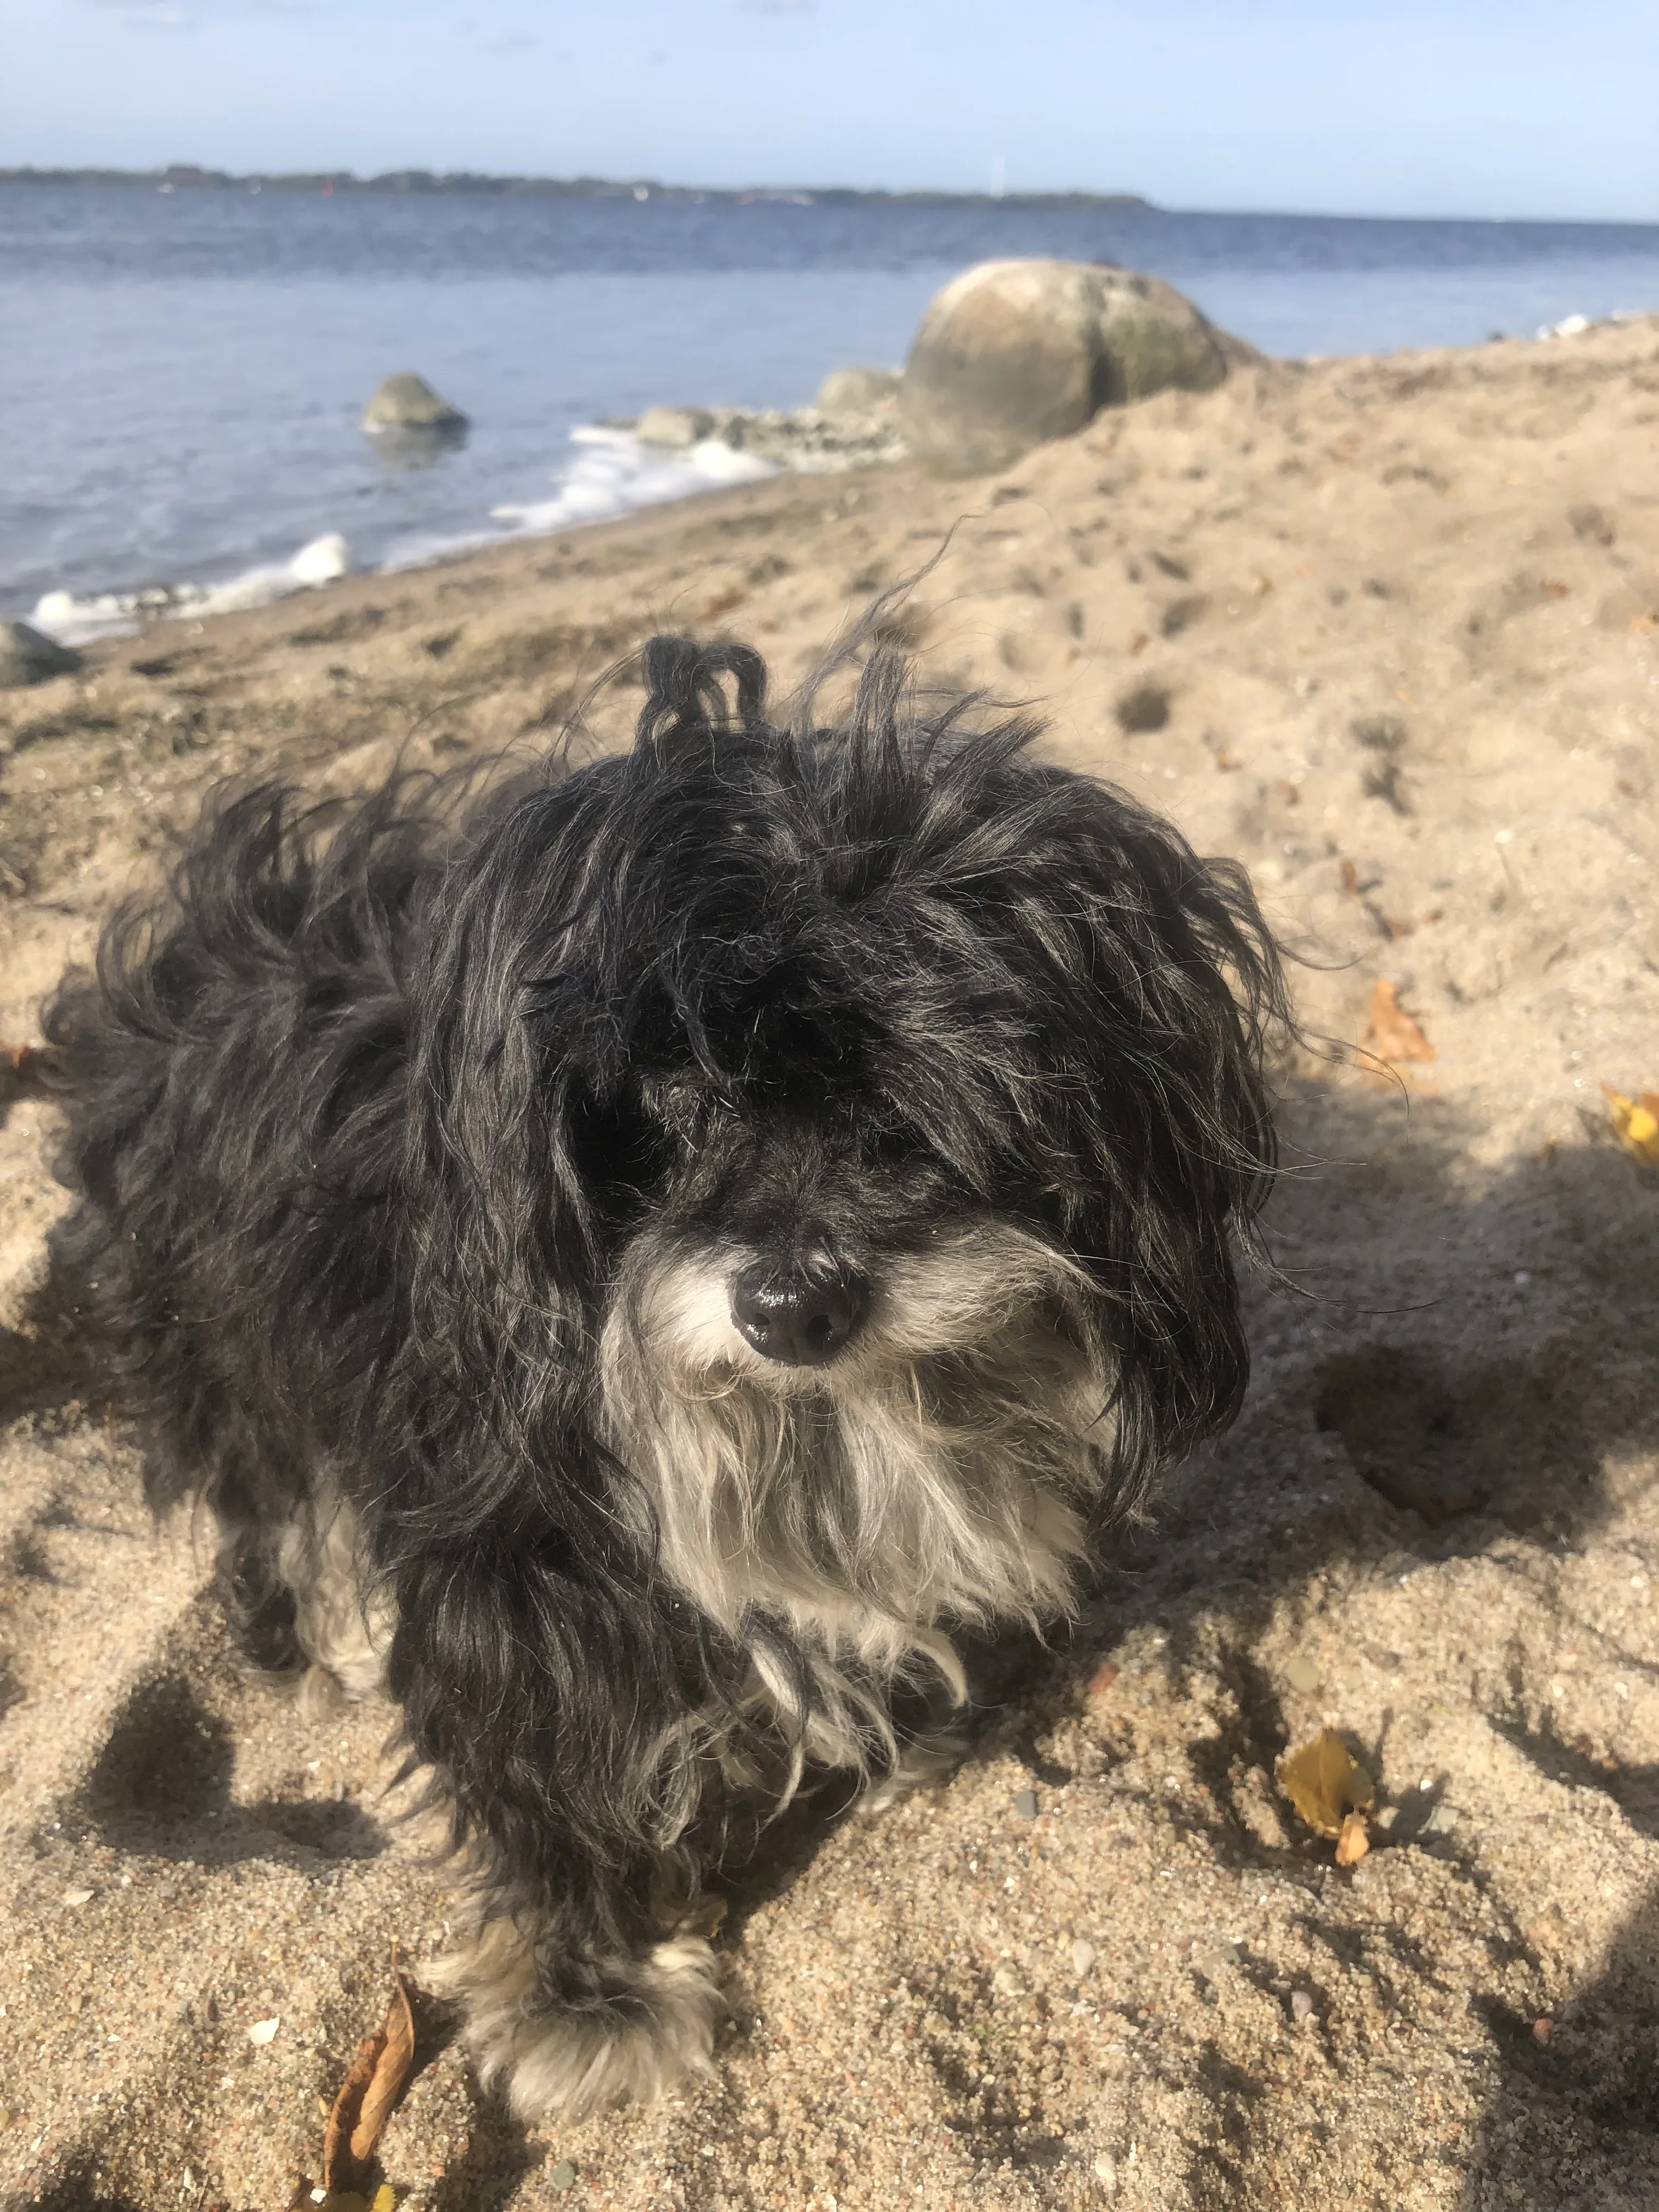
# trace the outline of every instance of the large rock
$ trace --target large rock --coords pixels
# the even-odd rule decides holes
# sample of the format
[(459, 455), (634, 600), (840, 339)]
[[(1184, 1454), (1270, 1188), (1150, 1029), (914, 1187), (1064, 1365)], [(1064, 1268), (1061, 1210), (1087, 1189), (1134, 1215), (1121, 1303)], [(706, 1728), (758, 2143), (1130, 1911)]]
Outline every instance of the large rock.
[(686, 451), (714, 435), (717, 427), (715, 413), (708, 410), (659, 404), (647, 410), (635, 424), (635, 435), (642, 443), (661, 449)]
[(1215, 329), (1193, 304), (1164, 281), (1108, 265), (1035, 258), (983, 263), (954, 280), (930, 304), (915, 340), (899, 390), (899, 425), (913, 453), (950, 474), (1002, 468), (1034, 446), (1081, 429), (1099, 410), (1173, 387), (1204, 392), (1223, 382), (1233, 361), (1255, 357), (1252, 349)]
[(849, 366), (830, 371), (822, 382), (814, 403), (818, 411), (831, 416), (866, 414), (889, 405), (896, 395), (901, 380), (896, 373), (866, 366)]
[(469, 418), (435, 392), (421, 376), (403, 372), (385, 378), (372, 396), (363, 416), (362, 428), (373, 434), (410, 432), (428, 434), (451, 434), (465, 430)]
[(82, 665), (81, 655), (21, 621), (0, 621), (0, 688), (17, 688), (78, 670)]

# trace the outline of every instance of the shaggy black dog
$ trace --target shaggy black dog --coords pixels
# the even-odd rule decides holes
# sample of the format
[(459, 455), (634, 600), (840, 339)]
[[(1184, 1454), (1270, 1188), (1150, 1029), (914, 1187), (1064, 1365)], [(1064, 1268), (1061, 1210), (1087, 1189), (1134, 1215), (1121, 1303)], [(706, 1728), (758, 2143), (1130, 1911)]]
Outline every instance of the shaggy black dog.
[(384, 1684), (471, 1873), (474, 1919), (447, 1969), (484, 2072), (508, 2076), (520, 2110), (576, 2112), (706, 2063), (717, 2005), (713, 1957), (687, 1912), (738, 1825), (827, 1767), (890, 1790), (927, 1755), (896, 1714), (961, 1694), (963, 1632), (1063, 1616), (1094, 1536), (1170, 1462), (1234, 1415), (1247, 1374), (1231, 1250), (1272, 1170), (1263, 1038), (1284, 1011), (1279, 961), (1243, 879), (1116, 792), (1031, 759), (1026, 723), (978, 727), (970, 702), (920, 709), (901, 662), (878, 653), (842, 726), (768, 720), (758, 657), (662, 637), (646, 651), (647, 697), (632, 751), (474, 793), (406, 776), (353, 805), (310, 808), (275, 784), (222, 796), (184, 854), (166, 900), (110, 922), (94, 979), (70, 978), (46, 1021), (70, 1119), (65, 1174), (82, 1196), (64, 1253), (116, 1337), (149, 1437), (152, 1499), (202, 1495), (217, 1516), (227, 1597), (250, 1649), (269, 1663), (309, 1662), (359, 1693)]

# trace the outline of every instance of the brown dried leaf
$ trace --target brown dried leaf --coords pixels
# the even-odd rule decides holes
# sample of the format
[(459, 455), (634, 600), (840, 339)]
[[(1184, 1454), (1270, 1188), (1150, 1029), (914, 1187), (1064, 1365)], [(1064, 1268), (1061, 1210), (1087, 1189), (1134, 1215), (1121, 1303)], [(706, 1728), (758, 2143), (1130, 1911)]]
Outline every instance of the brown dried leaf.
[(1402, 1061), (1432, 1061), (1436, 1052), (1419, 1024), (1400, 1005), (1398, 989), (1393, 982), (1378, 978), (1370, 998), (1365, 1039), (1381, 1060), (1391, 1065)]
[(1324, 1835), (1339, 1838), (1350, 1814), (1370, 1808), (1375, 1795), (1371, 1777), (1355, 1761), (1339, 1732), (1327, 1727), (1320, 1735), (1279, 1759), (1275, 1771), (1279, 1783), (1304, 1821)]
[(348, 2192), (368, 2179), (367, 2171), (382, 2130), (411, 2068), (415, 2048), (415, 2028), (407, 1989), (397, 1965), (395, 1947), (392, 1965), (395, 1992), (382, 2026), (362, 2042), (329, 2116), (325, 2136), (322, 2184), (329, 2193)]

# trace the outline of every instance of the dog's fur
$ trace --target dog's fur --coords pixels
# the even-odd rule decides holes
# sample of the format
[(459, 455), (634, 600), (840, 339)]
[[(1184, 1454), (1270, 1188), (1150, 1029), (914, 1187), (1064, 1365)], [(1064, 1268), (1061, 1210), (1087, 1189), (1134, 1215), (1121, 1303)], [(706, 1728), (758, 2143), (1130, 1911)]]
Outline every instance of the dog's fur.
[[(94, 979), (68, 979), (46, 1024), (70, 1116), (65, 1174), (82, 1195), (61, 1254), (115, 1335), (149, 1439), (153, 1500), (202, 1495), (218, 1519), (227, 1600), (248, 1648), (269, 1664), (313, 1662), (360, 1692), (383, 1682), (473, 1877), (471, 1931), (446, 1970), (485, 2073), (507, 2075), (520, 2110), (577, 2112), (706, 2064), (717, 2004), (712, 1954), (684, 1912), (738, 1829), (827, 1766), (877, 1785), (918, 1753), (899, 1714), (961, 1696), (963, 1632), (1064, 1616), (1093, 1537), (1139, 1500), (1158, 1468), (1230, 1420), (1246, 1379), (1232, 1255), (1273, 1164), (1263, 1039), (1284, 1011), (1279, 964), (1244, 881), (1118, 793), (1030, 758), (1025, 722), (976, 729), (971, 702), (918, 708), (902, 663), (878, 653), (843, 726), (769, 722), (757, 657), (659, 638), (646, 652), (647, 699), (631, 753), (545, 769), (473, 797), (407, 775), (356, 803), (308, 808), (276, 784), (222, 794), (183, 855), (167, 899), (109, 923)], [(842, 1344), (787, 1364), (738, 1326), (735, 1283), (775, 1280)], [(821, 1285), (854, 1286), (823, 1321)]]

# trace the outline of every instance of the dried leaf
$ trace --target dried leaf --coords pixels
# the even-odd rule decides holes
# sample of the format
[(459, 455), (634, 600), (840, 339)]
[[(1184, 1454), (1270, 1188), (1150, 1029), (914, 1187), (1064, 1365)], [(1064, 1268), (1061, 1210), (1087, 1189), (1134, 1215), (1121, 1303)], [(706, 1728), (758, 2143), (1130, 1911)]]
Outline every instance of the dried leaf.
[(1400, 1005), (1397, 986), (1380, 978), (1374, 986), (1369, 1004), (1366, 1042), (1373, 1046), (1378, 1058), (1391, 1065), (1402, 1061), (1431, 1061), (1436, 1053), (1419, 1024)]
[(1304, 1821), (1325, 1836), (1340, 1837), (1349, 1814), (1370, 1808), (1375, 1795), (1371, 1777), (1355, 1762), (1340, 1733), (1328, 1727), (1312, 1740), (1280, 1758), (1275, 1769), (1279, 1783)]
[(1604, 1096), (1608, 1099), (1610, 1116), (1620, 1142), (1636, 1157), (1650, 1165), (1659, 1165), (1659, 1094), (1644, 1091), (1634, 1101), (1603, 1085)]
[(329, 2117), (325, 2135), (323, 2185), (328, 2192), (348, 2191), (368, 2179), (366, 2171), (392, 2107), (407, 2079), (414, 2058), (415, 2028), (406, 1986), (398, 1968), (394, 1948), (392, 1967), (395, 1992), (382, 2026), (362, 2041)]
[(1370, 1846), (1366, 1814), (1355, 1809), (1345, 1817), (1337, 1841), (1334, 1856), (1337, 1867), (1346, 1868), (1358, 1863), (1367, 1853)]

